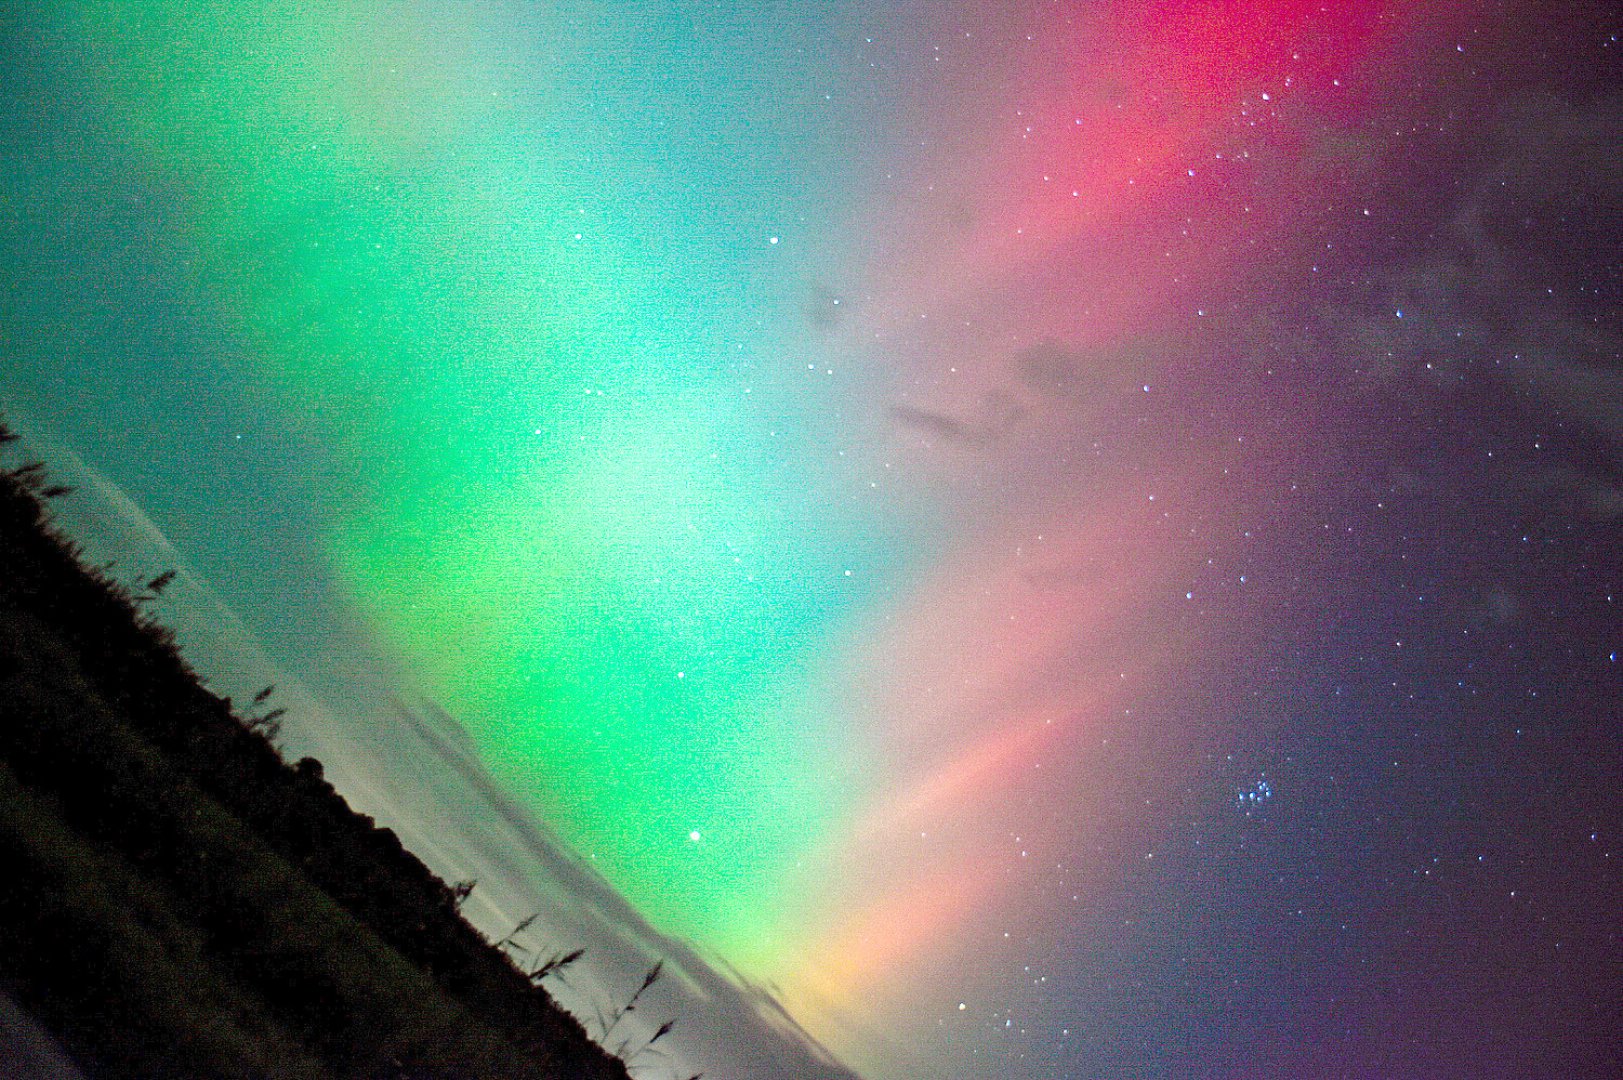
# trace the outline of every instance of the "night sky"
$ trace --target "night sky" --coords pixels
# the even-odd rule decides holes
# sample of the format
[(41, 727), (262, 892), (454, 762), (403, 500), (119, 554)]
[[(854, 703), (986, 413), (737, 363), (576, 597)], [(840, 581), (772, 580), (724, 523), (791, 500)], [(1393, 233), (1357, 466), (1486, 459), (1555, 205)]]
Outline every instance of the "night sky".
[[(458, 867), (457, 831), (526, 813), (667, 940), (786, 1012), (866, 1080), (1213, 1077), (1597, 1077), (1623, 1074), (1623, 22), (1604, 5), (1402, 0), (736, 2), (473, 0), (196, 4), (39, 2), (0, 11), (0, 410), (38, 445), (75, 460), (310, 698), (288, 733), (379, 806), (400, 739), (357, 721), (349, 687), (385, 684), (466, 744), (493, 784), (454, 815), (403, 823), (436, 868)], [(776, 1076), (768, 1060), (713, 1041), (643, 1075)], [(450, 755), (413, 783), (448, 784)]]

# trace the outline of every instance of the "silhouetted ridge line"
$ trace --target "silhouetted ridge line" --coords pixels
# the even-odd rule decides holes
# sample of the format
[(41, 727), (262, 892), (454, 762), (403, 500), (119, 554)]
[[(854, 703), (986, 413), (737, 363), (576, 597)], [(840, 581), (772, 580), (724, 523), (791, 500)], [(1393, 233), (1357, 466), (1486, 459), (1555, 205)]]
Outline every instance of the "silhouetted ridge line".
[[(49, 528), (48, 500), (66, 494), (34, 463), (0, 472), (0, 941), (0, 987), (52, 1029), (90, 1077), (540, 1078), (625, 1079), (628, 1074), (547, 993), (460, 918), (456, 893), (368, 817), (351, 811), (312, 758), (288, 765), (270, 742), (281, 714), (268, 687), (241, 713), (202, 685), (147, 607), (174, 577), (163, 572), (131, 589), (106, 569), (85, 568), (78, 547)], [(14, 437), (0, 424), (0, 445)]]

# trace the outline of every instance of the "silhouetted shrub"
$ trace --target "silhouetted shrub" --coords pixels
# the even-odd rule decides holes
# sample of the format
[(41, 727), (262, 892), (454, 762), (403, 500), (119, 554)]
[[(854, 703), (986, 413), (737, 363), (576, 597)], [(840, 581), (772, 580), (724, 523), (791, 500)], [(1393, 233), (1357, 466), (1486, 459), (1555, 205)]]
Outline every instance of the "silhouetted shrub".
[[(285, 710), (268, 707), (273, 687), (259, 692), (244, 715), (202, 685), (177, 650), (172, 634), (143, 609), (175, 580), (174, 570), (159, 572), (133, 590), (112, 577), (112, 568), (86, 569), (77, 547), (48, 529), (43, 499), (54, 490), (36, 463), (0, 472), (0, 770), (0, 960), (0, 984), (56, 1031), (93, 1077), (329, 1076), (626, 1077), (625, 1069), (587, 1039), (579, 1024), (456, 913), (466, 892), (440, 881), (387, 830), (349, 809), (314, 759), (284, 763), (271, 741)], [(0, 446), (14, 441), (0, 424)]]

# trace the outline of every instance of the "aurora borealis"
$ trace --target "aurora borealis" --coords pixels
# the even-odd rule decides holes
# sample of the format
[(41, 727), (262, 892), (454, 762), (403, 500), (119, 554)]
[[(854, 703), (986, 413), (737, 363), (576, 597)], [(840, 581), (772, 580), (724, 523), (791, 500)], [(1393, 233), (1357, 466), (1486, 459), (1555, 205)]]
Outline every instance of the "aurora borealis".
[(761, 986), (866, 1077), (1604, 1075), (1619, 1062), (1618, 900), (1619, 620), (1618, 21), (1594, 9), (1446, 0), (974, 3), (430, 3), (184, 4), (16, 4), (6, 17), (1, 405), (27, 430), (59, 437), (129, 492), (283, 663), (332, 688), (345, 665), (376, 663), (456, 717), (499, 786), (577, 851), (653, 925)]

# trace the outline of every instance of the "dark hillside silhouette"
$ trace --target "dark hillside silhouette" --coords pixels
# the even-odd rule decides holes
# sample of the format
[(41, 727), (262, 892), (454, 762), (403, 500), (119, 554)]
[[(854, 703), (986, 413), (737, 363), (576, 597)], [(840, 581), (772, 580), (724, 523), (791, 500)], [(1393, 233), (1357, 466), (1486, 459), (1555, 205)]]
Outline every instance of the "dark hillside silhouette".
[(459, 917), (461, 893), (436, 878), (389, 832), (348, 808), (312, 758), (288, 765), (271, 744), (280, 713), (269, 688), (241, 712), (203, 687), (146, 607), (174, 577), (166, 571), (132, 589), (81, 563), (77, 547), (48, 528), (47, 500), (65, 495), (34, 465), (0, 471), (0, 942), (0, 988), (42, 1019), (91, 1077), (625, 1078), (627, 1074), (537, 984)]

